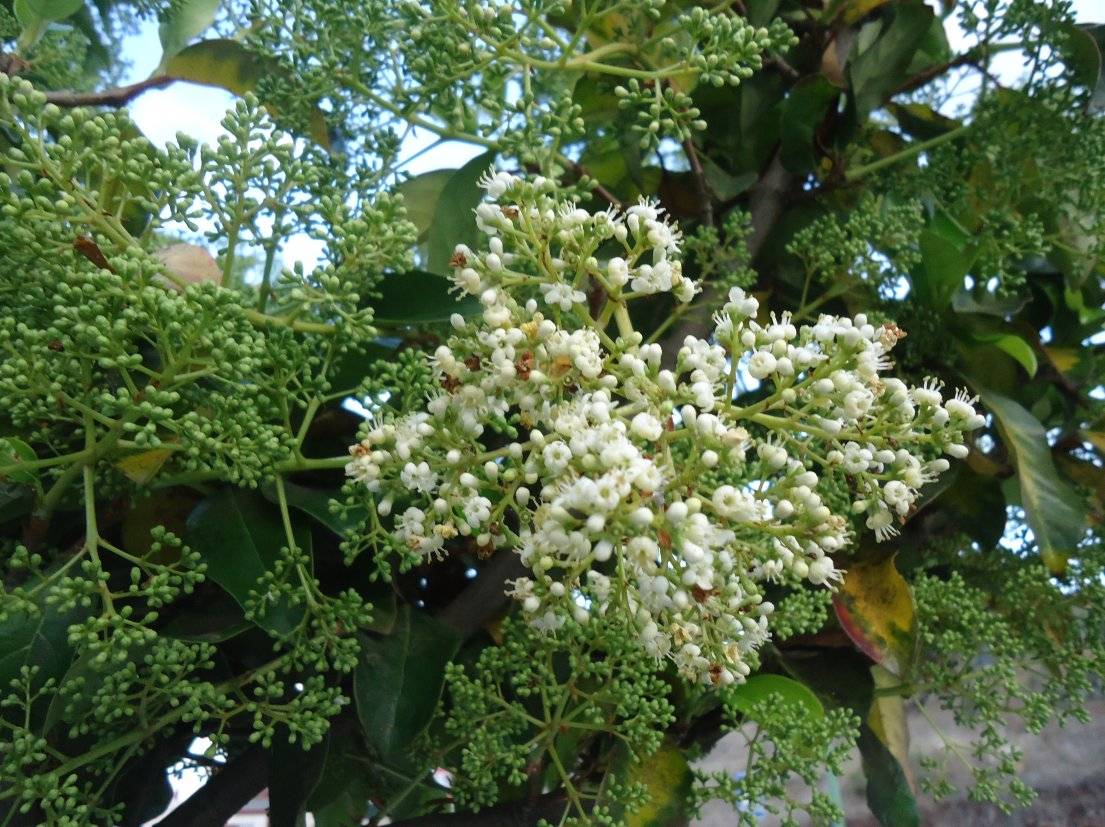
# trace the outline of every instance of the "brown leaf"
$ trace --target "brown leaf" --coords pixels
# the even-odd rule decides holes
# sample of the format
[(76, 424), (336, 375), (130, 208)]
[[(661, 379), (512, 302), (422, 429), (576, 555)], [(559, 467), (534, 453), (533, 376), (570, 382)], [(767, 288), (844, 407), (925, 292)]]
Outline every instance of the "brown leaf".
[(214, 257), (205, 249), (197, 245), (185, 243), (178, 243), (157, 250), (155, 256), (169, 273), (192, 284), (206, 282), (221, 283), (222, 273)]

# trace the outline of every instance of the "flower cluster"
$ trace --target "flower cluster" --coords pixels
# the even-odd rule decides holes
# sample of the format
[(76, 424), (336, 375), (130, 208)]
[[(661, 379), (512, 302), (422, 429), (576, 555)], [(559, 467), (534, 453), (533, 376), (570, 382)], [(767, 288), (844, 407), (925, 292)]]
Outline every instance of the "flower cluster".
[[(458, 246), (453, 259), (455, 284), (483, 307), (477, 319), (453, 318), (454, 336), (431, 357), (439, 387), (420, 412), (372, 425), (352, 451), (347, 473), (371, 491), (381, 530), (423, 559), (445, 556), (454, 537), (470, 537), (488, 553), (517, 554), (532, 573), (513, 582), (510, 591), (533, 627), (553, 632), (567, 621), (596, 622), (613, 614), (633, 624), (645, 652), (672, 659), (686, 678), (719, 686), (740, 681), (756, 666), (756, 651), (768, 638), (772, 606), (762, 595), (766, 581), (831, 586), (843, 576), (833, 557), (849, 545), (853, 518), (829, 508), (827, 492), (854, 491), (851, 508), (883, 540), (909, 512), (921, 487), (965, 453), (964, 437), (983, 422), (962, 393), (946, 400), (934, 381), (917, 388), (879, 374), (890, 366), (888, 353), (903, 333), (894, 326), (827, 316), (799, 329), (786, 314), (757, 322), (758, 302), (736, 287), (716, 315), (711, 340), (687, 337), (669, 369), (660, 345), (644, 342), (629, 318), (627, 301), (663, 291), (689, 302), (697, 286), (680, 272), (680, 234), (652, 203), (592, 214), (558, 197), (551, 181), (525, 181), (500, 172), (482, 182), (491, 198), (477, 209), (479, 227), (489, 237), (485, 252)], [(762, 399), (744, 408), (733, 402), (739, 374), (771, 384)]]

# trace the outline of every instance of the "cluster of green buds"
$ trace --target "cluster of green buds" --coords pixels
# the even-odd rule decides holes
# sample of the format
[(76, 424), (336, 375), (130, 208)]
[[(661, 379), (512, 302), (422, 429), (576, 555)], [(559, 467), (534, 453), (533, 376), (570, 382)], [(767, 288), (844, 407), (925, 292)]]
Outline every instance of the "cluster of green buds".
[[(944, 455), (963, 456), (965, 434), (983, 421), (962, 393), (946, 401), (934, 382), (916, 388), (879, 374), (890, 366), (887, 354), (903, 333), (893, 325), (873, 326), (864, 318), (823, 317), (799, 330), (786, 315), (757, 322), (758, 302), (736, 287), (716, 316), (712, 340), (687, 337), (669, 370), (661, 348), (635, 330), (626, 305), (634, 299), (663, 292), (689, 302), (698, 287), (680, 272), (680, 232), (645, 200), (625, 210), (590, 213), (562, 197), (549, 179), (522, 180), (502, 172), (484, 178), (490, 199), (477, 208), (477, 222), (489, 240), (480, 253), (458, 245), (452, 261), (457, 289), (480, 300), (478, 317), (453, 316), (454, 335), (431, 356), (439, 387), (420, 412), (371, 424), (361, 442), (351, 447), (347, 474), (363, 483), (380, 518), (375, 529), (425, 559), (444, 557), (462, 537), (490, 553), (517, 554), (532, 573), (509, 584), (530, 624), (553, 633), (567, 621), (601, 623), (613, 614), (636, 625), (641, 647), (657, 658), (670, 657), (686, 679), (720, 686), (740, 681), (754, 668), (757, 649), (769, 638), (772, 606), (763, 596), (765, 581), (832, 586), (842, 575), (833, 558), (850, 543), (851, 519), (831, 510), (824, 495), (847, 476), (855, 511), (882, 540), (908, 514), (921, 487), (949, 467)], [(772, 392), (745, 408), (733, 403), (740, 372), (772, 385)]]

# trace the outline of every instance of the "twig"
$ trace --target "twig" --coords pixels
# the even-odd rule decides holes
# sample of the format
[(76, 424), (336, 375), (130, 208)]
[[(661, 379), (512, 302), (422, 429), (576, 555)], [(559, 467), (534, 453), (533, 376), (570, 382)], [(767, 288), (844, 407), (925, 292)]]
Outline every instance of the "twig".
[(692, 138), (687, 138), (682, 145), (690, 165), (697, 195), (701, 202), (703, 224), (712, 227), (714, 224), (713, 199), (705, 173)]
[(53, 91), (45, 93), (47, 102), (61, 107), (106, 106), (122, 107), (148, 90), (162, 88), (176, 82), (177, 78), (166, 75), (160, 75), (130, 85), (94, 92)]

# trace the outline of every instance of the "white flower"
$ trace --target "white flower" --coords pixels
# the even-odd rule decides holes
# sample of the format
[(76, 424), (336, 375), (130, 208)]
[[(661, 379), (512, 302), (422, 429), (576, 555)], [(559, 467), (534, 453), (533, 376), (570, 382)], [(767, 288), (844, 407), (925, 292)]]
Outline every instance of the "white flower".
[(659, 419), (652, 415), (646, 412), (642, 412), (635, 415), (631, 422), (630, 428), (632, 433), (640, 438), (652, 441), (658, 440), (663, 432), (663, 427)]

